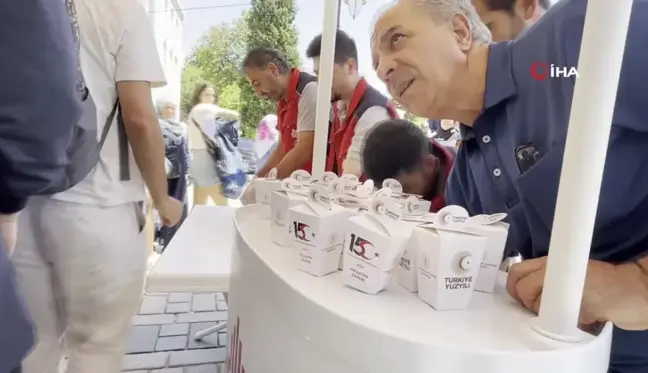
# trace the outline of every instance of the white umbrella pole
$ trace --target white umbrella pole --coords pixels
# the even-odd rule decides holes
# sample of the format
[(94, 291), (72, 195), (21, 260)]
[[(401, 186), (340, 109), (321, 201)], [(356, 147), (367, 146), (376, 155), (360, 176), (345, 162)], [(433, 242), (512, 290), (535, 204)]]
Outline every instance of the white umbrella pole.
[(325, 170), (329, 123), (331, 104), (331, 93), (334, 59), (335, 39), (338, 22), (338, 16), (339, 2), (332, 0), (324, 0), (324, 21), (323, 25), (319, 72), (316, 116), (315, 129), (315, 137), (313, 149), (313, 156), (312, 175), (315, 180), (321, 179)]
[(581, 339), (577, 326), (592, 237), (618, 84), (632, 4), (633, 0), (590, 0), (587, 7), (576, 82), (571, 111), (550, 246), (539, 317), (533, 329), (548, 337), (565, 342), (576, 342)]

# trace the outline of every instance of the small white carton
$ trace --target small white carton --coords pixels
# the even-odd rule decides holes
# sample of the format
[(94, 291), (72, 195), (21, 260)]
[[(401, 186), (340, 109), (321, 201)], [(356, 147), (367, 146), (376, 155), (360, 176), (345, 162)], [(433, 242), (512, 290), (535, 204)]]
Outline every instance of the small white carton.
[(292, 228), (289, 216), (289, 209), (300, 204), (306, 203), (308, 200), (309, 187), (301, 183), (295, 179), (289, 178), (282, 181), (282, 189), (274, 191), (271, 198), (270, 210), (271, 220), (271, 235), (273, 242), (281, 246), (287, 247), (292, 246), (294, 234), (292, 234)]
[[(273, 192), (282, 189), (282, 181), (277, 179), (277, 170), (273, 168), (268, 174), (267, 178), (258, 178), (254, 180), (255, 194), (257, 204), (264, 206), (260, 211), (261, 218), (269, 219), (271, 216), (270, 209), (271, 199)], [(309, 185), (311, 181), (311, 176), (306, 170), (296, 170), (291, 174), (290, 178), (295, 180), (304, 185)]]
[(276, 178), (277, 174), (277, 170), (273, 168), (268, 174), (267, 178), (260, 178), (254, 179), (254, 186), (256, 203), (262, 206), (260, 210), (260, 216), (266, 219), (270, 218), (270, 210), (271, 196), (274, 191), (281, 189), (281, 181)]
[[(414, 235), (412, 234), (408, 241), (406, 242), (403, 254), (399, 260), (398, 266), (395, 271), (400, 285), (411, 292), (414, 293), (418, 292), (417, 271), (417, 247)], [(418, 222), (407, 222), (412, 229), (421, 224)]]
[(506, 216), (506, 214), (497, 214), (493, 215), (479, 215), (469, 218), (462, 227), (465, 232), (482, 236), (487, 239), (487, 243), (486, 250), (482, 259), (475, 286), (476, 291), (491, 293), (494, 291), (499, 271), (499, 268), (502, 262), (508, 234), (509, 225), (502, 221)]
[[(435, 223), (427, 223), (416, 228), (414, 232), (417, 254), (417, 276), (419, 298), (433, 307), (437, 310), (459, 310), (467, 307), (472, 297), (480, 267), (481, 260), (486, 250), (487, 239), (481, 236), (465, 232), (453, 226), (467, 220), (467, 212), (464, 217), (460, 210), (454, 209), (455, 205), (445, 208), (440, 211), (443, 220)], [(449, 210), (458, 214), (449, 214)]]
[(323, 276), (337, 271), (343, 244), (348, 218), (354, 215), (354, 211), (338, 205), (333, 202), (324, 185), (315, 184), (311, 186), (308, 200), (303, 204), (298, 205), (289, 209), (291, 235), (293, 235), (293, 245), (297, 250), (299, 257), (298, 268), (303, 271), (316, 276)]
[(401, 220), (400, 207), (391, 199), (378, 197), (372, 201), (370, 211), (349, 219), (344, 247), (343, 278), (345, 284), (356, 289), (369, 294), (376, 294), (385, 289), (395, 269), (412, 232), (412, 227)]
[(487, 238), (487, 246), (480, 264), (480, 269), (475, 286), (475, 290), (481, 292), (492, 293), (494, 290), (499, 271), (499, 266), (501, 265), (508, 235), (509, 225), (503, 221), (507, 215), (503, 213), (488, 215), (479, 215), (468, 217), (466, 210), (458, 206), (448, 206), (437, 213), (434, 220), (439, 224), (445, 224), (443, 229), (458, 231), (481, 236)]
[(479, 262), (485, 248), (486, 242), (485, 238), (461, 232), (439, 230), (431, 227), (419, 226), (414, 233), (417, 243), (418, 254), (417, 261), (417, 278), (419, 298), (439, 311), (465, 309), (468, 305), (472, 296), (476, 277), (479, 271)]

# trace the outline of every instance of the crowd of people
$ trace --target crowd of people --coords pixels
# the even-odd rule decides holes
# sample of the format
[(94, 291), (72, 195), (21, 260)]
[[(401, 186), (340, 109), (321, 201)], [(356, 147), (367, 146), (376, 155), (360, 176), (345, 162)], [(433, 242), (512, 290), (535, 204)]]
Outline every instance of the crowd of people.
[[(139, 305), (151, 242), (144, 233), (154, 209), (162, 226), (157, 235), (162, 245), (168, 242), (189, 209), (188, 184), (193, 184), (193, 203), (226, 205), (230, 194), (216, 166), (214, 144), (237, 144), (239, 113), (218, 106), (217, 93), (211, 85), (198, 86), (187, 120), (178, 121), (177, 103), (166, 99), (153, 103), (151, 89), (166, 84), (146, 12), (136, 1), (27, 0), (0, 3), (0, 47), (11, 52), (0, 62), (0, 330), (0, 373), (55, 373), (63, 355), (67, 356), (67, 373), (119, 373), (131, 318)], [(376, 72), (392, 96), (411, 113), (431, 120), (431, 129), (442, 141), (457, 135), (458, 147), (429, 138), (420, 127), (399, 117), (390, 100), (363, 79), (358, 69), (359, 53), (352, 37), (340, 30), (336, 34), (330, 122), (326, 170), (381, 182), (390, 177), (398, 180), (406, 191), (431, 200), (433, 212), (448, 204), (464, 206), (471, 214), (507, 213), (510, 229), (506, 255), (521, 255), (524, 260), (509, 269), (507, 292), (531, 312), (538, 312), (575, 78), (536, 82), (529, 73), (530, 66), (539, 59), (560, 66), (577, 66), (588, 0), (562, 0), (551, 7), (542, 0), (398, 0), (379, 15), (371, 35), (371, 58)], [(615, 326), (609, 372), (614, 373), (648, 372), (648, 249), (648, 175), (643, 171), (648, 161), (648, 106), (641, 79), (645, 74), (648, 0), (634, 0), (582, 305), (581, 322), (584, 326), (612, 320)], [(311, 170), (321, 38), (314, 38), (305, 52), (313, 64), (314, 76), (291, 66), (281, 51), (261, 46), (248, 52), (241, 67), (258, 96), (277, 102), (277, 112), (261, 121), (256, 147), (261, 159), (255, 177), (266, 177), (273, 167), (281, 179), (300, 169)], [(241, 198), (253, 203), (254, 180)]]

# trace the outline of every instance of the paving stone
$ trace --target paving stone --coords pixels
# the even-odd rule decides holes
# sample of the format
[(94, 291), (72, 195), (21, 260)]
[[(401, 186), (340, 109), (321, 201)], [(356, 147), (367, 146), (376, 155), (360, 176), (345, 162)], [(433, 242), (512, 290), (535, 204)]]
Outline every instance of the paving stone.
[(189, 365), (210, 364), (224, 362), (226, 357), (226, 348), (214, 348), (210, 349), (192, 350), (170, 352), (169, 367), (176, 367)]
[(160, 326), (154, 325), (150, 325), (146, 326), (136, 326), (132, 327), (126, 352), (129, 353), (138, 353), (151, 352), (155, 351), (156, 342), (160, 330)]
[[(227, 311), (214, 311), (212, 312), (198, 312), (182, 314), (178, 314), (176, 317), (176, 321), (180, 323), (187, 322), (191, 323), (198, 322), (221, 321), (227, 321)], [(164, 315), (167, 316), (174, 316), (172, 315)]]
[(166, 368), (168, 369), (154, 370), (150, 372), (152, 373), (183, 373), (183, 369), (181, 368)]
[(219, 365), (214, 364), (210, 364), (208, 365), (202, 365), (185, 367), (185, 373), (221, 373), (221, 369), (220, 369)]
[(165, 312), (167, 304), (167, 296), (145, 296), (140, 307), (139, 314), (141, 315), (162, 314)]
[(206, 293), (204, 294), (194, 294), (193, 299), (193, 308), (192, 306), (194, 312), (215, 311), (216, 309), (216, 293)]
[(147, 370), (164, 368), (166, 365), (169, 357), (169, 353), (165, 352), (155, 352), (153, 353), (139, 354), (135, 354), (125, 355), (123, 360), (122, 367), (122, 371)]
[(169, 295), (168, 302), (171, 303), (180, 303), (191, 302), (192, 300), (192, 294), (190, 293), (172, 293)]
[(219, 333), (218, 336), (218, 346), (221, 347), (226, 347), (228, 342), (227, 335), (226, 333)]
[(155, 347), (155, 351), (165, 351), (180, 350), (184, 350), (187, 346), (187, 336), (186, 335), (182, 336), (163, 337), (159, 338)]
[(185, 335), (189, 332), (189, 324), (185, 323), (180, 324), (170, 324), (162, 325), (159, 334), (160, 337), (172, 336)]
[(217, 310), (222, 311), (226, 311), (228, 310), (228, 306), (226, 302), (224, 301), (217, 301)]
[(166, 307), (166, 313), (176, 314), (179, 313), (187, 313), (191, 312), (191, 303), (168, 303)]
[(201, 341), (196, 341), (194, 337), (198, 331), (203, 330), (218, 324), (214, 322), (205, 322), (203, 323), (195, 323), (191, 324), (189, 334), (190, 338), (188, 346), (189, 349), (198, 349), (211, 348), (218, 347), (218, 334), (214, 334), (206, 336)]
[(175, 322), (176, 316), (172, 314), (159, 314), (155, 315), (135, 315), (132, 322), (134, 326), (145, 325), (153, 325), (170, 324)]

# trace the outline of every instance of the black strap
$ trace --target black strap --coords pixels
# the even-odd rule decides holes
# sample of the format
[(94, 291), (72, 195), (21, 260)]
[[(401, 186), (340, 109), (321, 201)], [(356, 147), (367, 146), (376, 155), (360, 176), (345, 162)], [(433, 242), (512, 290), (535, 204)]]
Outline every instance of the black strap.
[(206, 134), (200, 125), (192, 116), (191, 121), (193, 124), (198, 130), (204, 142), (207, 149), (212, 151), (216, 157), (220, 158), (221, 157), (220, 150), (214, 139), (213, 139), (208, 135)]
[(120, 176), (120, 181), (126, 181), (130, 180), (130, 171), (129, 156), (128, 141), (122, 114), (121, 112), (119, 99), (118, 97), (107, 119), (103, 128), (99, 144), (99, 150), (102, 149), (116, 116), (117, 117), (118, 133), (119, 160)]

